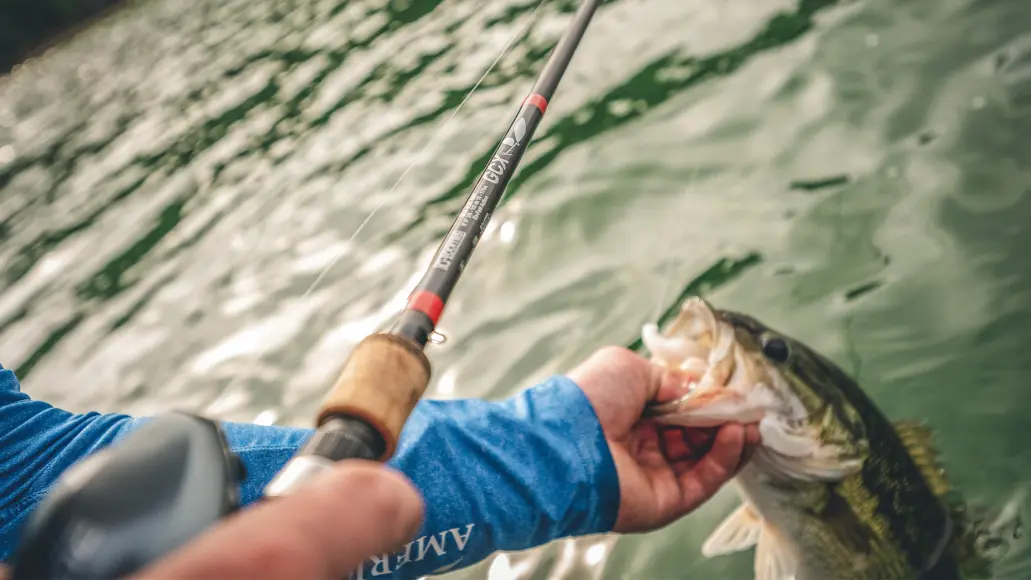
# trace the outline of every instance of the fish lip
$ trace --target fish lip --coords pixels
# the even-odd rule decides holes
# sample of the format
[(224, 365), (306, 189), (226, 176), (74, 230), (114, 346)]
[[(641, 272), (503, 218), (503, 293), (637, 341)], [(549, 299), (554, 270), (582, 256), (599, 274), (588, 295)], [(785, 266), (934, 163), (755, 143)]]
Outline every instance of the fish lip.
[[(712, 339), (715, 343), (717, 330), (722, 317), (717, 315), (718, 311), (713, 305), (700, 296), (693, 296), (683, 301), (680, 310), (680, 314), (670, 325), (663, 334), (669, 336), (677, 333), (682, 330), (683, 325), (689, 322), (694, 323), (700, 318), (704, 324), (705, 330), (712, 334)], [(692, 316), (686, 321), (684, 314), (692, 310)]]
[[(730, 390), (729, 386), (739, 369), (739, 364), (734, 356), (730, 354), (730, 367), (728, 371), (726, 380), (701, 387), (696, 384), (688, 392), (673, 400), (664, 402), (647, 402), (641, 417), (656, 420), (661, 423), (665, 423), (663, 417), (671, 417), (668, 422), (688, 426), (710, 427), (723, 424), (727, 421), (718, 421), (708, 418), (698, 418), (690, 413), (706, 408), (718, 400), (736, 399), (740, 397), (740, 393)], [(709, 398), (704, 407), (691, 408), (691, 402), (705, 398)]]
[[(684, 301), (680, 309), (681, 313), (666, 329), (660, 332), (665, 338), (680, 334), (689, 337), (707, 334), (711, 350), (721, 343), (722, 333), (730, 330), (721, 312), (701, 296), (692, 296)], [(690, 391), (672, 401), (647, 403), (642, 416), (646, 418), (657, 418), (683, 410), (684, 405), (703, 396), (712, 396), (726, 389), (738, 371), (739, 366), (735, 356), (733, 343), (720, 360), (713, 360), (711, 351), (707, 361), (708, 367), (702, 381), (709, 377), (711, 369), (725, 362), (729, 357), (729, 367), (723, 381), (701, 387), (696, 383)]]
[[(657, 423), (675, 425), (686, 427), (717, 427), (737, 419), (718, 418), (704, 412), (719, 400), (735, 400), (740, 398), (736, 393), (727, 391), (724, 387), (710, 387), (703, 389), (696, 389), (672, 401), (661, 403), (647, 403), (641, 418), (651, 419)], [(693, 401), (707, 396), (711, 399), (704, 406), (691, 409), (689, 406)], [(700, 413), (692, 413), (692, 411), (703, 411)]]
[(674, 413), (679, 410), (680, 406), (686, 402), (693, 392), (693, 390), (677, 398), (666, 402), (647, 402), (642, 414), (642, 418), (657, 418)]

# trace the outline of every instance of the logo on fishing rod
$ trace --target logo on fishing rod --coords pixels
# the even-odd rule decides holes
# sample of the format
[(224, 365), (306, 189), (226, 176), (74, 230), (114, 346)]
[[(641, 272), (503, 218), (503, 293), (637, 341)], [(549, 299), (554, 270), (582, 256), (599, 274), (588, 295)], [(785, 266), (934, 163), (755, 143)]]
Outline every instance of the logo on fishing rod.
[(499, 188), (492, 188), (489, 184), (499, 185), (503, 177), (506, 180), (517, 159), (512, 159), (524, 145), (523, 140), (527, 137), (528, 123), (524, 117), (518, 117), (513, 124), (493, 155), (476, 187), (441, 246), (431, 268), (446, 271), (454, 264), (456, 256), (461, 256), (461, 260), (458, 264), (459, 271), (464, 267), (469, 253), (459, 253), (463, 241), (471, 235), (471, 245), (475, 246), (483, 233), (492, 212), (483, 210), (490, 204), (491, 210), (498, 197), (491, 196), (500, 196)]
[(512, 126), (509, 132), (501, 143), (487, 167), (483, 177), (485, 180), (496, 184), (500, 182), (502, 176), (509, 170), (512, 154), (521, 143), (527, 132), (527, 123), (523, 117), (519, 117)]

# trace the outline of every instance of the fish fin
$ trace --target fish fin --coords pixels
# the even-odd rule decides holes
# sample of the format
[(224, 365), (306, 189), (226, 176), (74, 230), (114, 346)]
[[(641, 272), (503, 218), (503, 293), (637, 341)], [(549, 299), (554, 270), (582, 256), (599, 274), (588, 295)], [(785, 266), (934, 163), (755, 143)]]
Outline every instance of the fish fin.
[(759, 538), (762, 527), (762, 519), (751, 505), (747, 502), (743, 504), (722, 522), (705, 541), (701, 549), (703, 555), (708, 558), (744, 550), (756, 544)]
[(993, 577), (995, 565), (1013, 549), (1015, 543), (1021, 538), (1024, 525), (1022, 513), (1027, 507), (1023, 494), (1018, 494), (1000, 508), (968, 503), (958, 497), (953, 497), (949, 504), (949, 509), (953, 522), (953, 533), (949, 548), (949, 553), (960, 568), (964, 577), (973, 580), (981, 580)]
[(762, 526), (756, 549), (754, 568), (755, 580), (793, 580), (797, 570), (797, 560), (791, 547), (773, 527), (764, 522)]
[(895, 422), (894, 428), (912, 459), (923, 475), (934, 494), (941, 498), (946, 496), (949, 491), (949, 483), (944, 471), (938, 462), (938, 453), (932, 442), (932, 430), (927, 426), (916, 421), (907, 420)]

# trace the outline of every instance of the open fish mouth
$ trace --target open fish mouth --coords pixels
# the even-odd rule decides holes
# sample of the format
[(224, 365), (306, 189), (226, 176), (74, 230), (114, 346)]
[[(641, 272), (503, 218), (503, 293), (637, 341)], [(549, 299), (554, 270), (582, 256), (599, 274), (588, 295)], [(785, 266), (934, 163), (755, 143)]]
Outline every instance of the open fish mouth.
[[(690, 379), (686, 393), (673, 401), (649, 403), (643, 416), (660, 425), (701, 428), (718, 426), (729, 423), (757, 423), (763, 441), (761, 459), (766, 469), (795, 479), (816, 480), (834, 480), (858, 469), (866, 452), (856, 442), (846, 443), (827, 439), (822, 433), (822, 420), (830, 408), (824, 404), (817, 410), (807, 410), (781, 371), (753, 346), (751, 351), (739, 341), (734, 315), (714, 309), (705, 300), (695, 297), (685, 301), (676, 319), (661, 333), (655, 324), (644, 325), (641, 340), (651, 353), (651, 362), (670, 369), (684, 371)], [(747, 344), (757, 340), (753, 335)]]
[(727, 322), (702, 298), (694, 297), (685, 301), (676, 319), (663, 332), (654, 324), (646, 324), (642, 330), (642, 341), (651, 354), (653, 363), (700, 378), (689, 383), (687, 392), (676, 400), (649, 404), (644, 415), (660, 423), (690, 427), (711, 427), (733, 421), (742, 422), (755, 422), (762, 418), (767, 410), (777, 403), (765, 386), (759, 383), (758, 369), (737, 347), (734, 328)]

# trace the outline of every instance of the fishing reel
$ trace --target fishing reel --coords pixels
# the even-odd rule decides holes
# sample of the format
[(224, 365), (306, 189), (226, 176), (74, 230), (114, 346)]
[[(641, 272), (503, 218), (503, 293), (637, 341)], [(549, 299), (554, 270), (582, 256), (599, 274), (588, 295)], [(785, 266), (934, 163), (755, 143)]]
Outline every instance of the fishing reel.
[(240, 507), (240, 486), (246, 473), (240, 458), (232, 453), (219, 423), (193, 414), (173, 413), (151, 419), (125, 438), (70, 467), (25, 523), (18, 551), (14, 555), (11, 580), (95, 580), (119, 578), (136, 572), (183, 545)]

